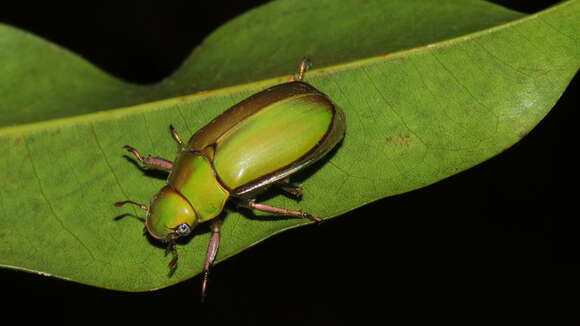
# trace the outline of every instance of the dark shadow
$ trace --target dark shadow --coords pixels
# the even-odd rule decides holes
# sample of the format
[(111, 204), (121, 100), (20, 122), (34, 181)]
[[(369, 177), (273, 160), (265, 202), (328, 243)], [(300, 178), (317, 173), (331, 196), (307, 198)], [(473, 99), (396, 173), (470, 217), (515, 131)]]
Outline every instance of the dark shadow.
[(130, 217), (136, 219), (142, 223), (145, 223), (145, 218), (128, 213), (124, 213), (124, 214), (119, 215), (114, 218), (115, 221), (119, 221), (124, 218), (126, 217)]

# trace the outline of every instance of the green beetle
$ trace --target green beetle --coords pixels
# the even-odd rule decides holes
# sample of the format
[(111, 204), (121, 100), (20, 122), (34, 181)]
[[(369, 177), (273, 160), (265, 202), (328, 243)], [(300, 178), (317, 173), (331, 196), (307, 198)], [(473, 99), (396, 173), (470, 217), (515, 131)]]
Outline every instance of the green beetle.
[(274, 214), (309, 219), (320, 222), (319, 218), (301, 211), (294, 211), (256, 203), (255, 197), (270, 186), (276, 186), (298, 197), (302, 195), (302, 188), (288, 181), (289, 176), (320, 159), (339, 143), (345, 134), (345, 114), (327, 96), (303, 81), (304, 75), (309, 66), (309, 62), (306, 58), (301, 61), (299, 73), (292, 81), (271, 87), (256, 94), (233, 106), (195, 133), (186, 145), (171, 125), (171, 134), (181, 148), (175, 163), (159, 157), (144, 157), (135, 149), (129, 146), (123, 147), (131, 153), (148, 169), (169, 171), (168, 183), (154, 196), (149, 207), (129, 200), (116, 203), (114, 205), (134, 204), (147, 211), (146, 229), (152, 237), (166, 243), (173, 256), (169, 266), (173, 272), (177, 264), (176, 239), (189, 235), (194, 227), (202, 222), (211, 221), (211, 235), (204, 266), (204, 279), (202, 285), (202, 298), (205, 294), (209, 270), (215, 259), (219, 245), (219, 233), (220, 221), (216, 218), (222, 211), (227, 200), (234, 200), (240, 206)]

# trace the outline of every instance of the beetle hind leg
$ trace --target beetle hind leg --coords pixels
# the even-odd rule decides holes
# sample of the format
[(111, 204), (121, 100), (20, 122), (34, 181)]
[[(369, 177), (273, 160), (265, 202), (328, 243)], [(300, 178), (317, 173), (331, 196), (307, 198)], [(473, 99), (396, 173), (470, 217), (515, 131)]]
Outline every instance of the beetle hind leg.
[(173, 162), (160, 157), (153, 157), (149, 156), (144, 158), (141, 153), (134, 148), (128, 145), (122, 147), (135, 156), (137, 160), (143, 164), (145, 168), (155, 170), (166, 171), (168, 172), (172, 170), (173, 166)]
[(242, 206), (260, 211), (277, 215), (293, 217), (298, 218), (306, 218), (314, 222), (320, 223), (324, 221), (320, 218), (305, 212), (301, 211), (288, 210), (286, 209), (257, 203), (253, 200), (242, 200), (241, 203)]

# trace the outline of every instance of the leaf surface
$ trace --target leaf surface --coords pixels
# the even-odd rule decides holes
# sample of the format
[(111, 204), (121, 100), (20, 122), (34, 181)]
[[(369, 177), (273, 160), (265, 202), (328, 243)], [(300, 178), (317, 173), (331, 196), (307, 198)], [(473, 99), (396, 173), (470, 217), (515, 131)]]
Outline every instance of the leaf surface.
[[(127, 159), (121, 145), (130, 144), (144, 153), (174, 159), (177, 149), (166, 128), (172, 123), (186, 137), (222, 111), (255, 92), (288, 79), (302, 56), (309, 55), (317, 68), (307, 74), (307, 81), (331, 97), (347, 114), (347, 134), (341, 146), (330, 157), (297, 176), (306, 190), (301, 203), (282, 196), (271, 196), (265, 201), (271, 205), (304, 210), (328, 219), (375, 200), (429, 185), (473, 166), (505, 150), (527, 134), (550, 110), (580, 66), (580, 1), (574, 0), (528, 17), (481, 1), (343, 1), (341, 6), (331, 6), (332, 0), (316, 1), (277, 1), (256, 9), (229, 22), (207, 38), (175, 74), (159, 84), (148, 86), (133, 85), (113, 78), (68, 51), (12, 27), (0, 25), (0, 153), (0, 266), (48, 274), (82, 283), (119, 290), (142, 291), (164, 287), (193, 276), (201, 271), (209, 234), (201, 227), (192, 239), (179, 245), (180, 264), (175, 274), (169, 278), (164, 251), (142, 235), (142, 223), (132, 217), (114, 219), (123, 213), (144, 214), (133, 208), (114, 208), (112, 202), (128, 199), (146, 203), (165, 181), (146, 175)], [(225, 259), (274, 234), (307, 222), (298, 220), (257, 220), (248, 212), (228, 209), (222, 231), (222, 243), (218, 260)]]

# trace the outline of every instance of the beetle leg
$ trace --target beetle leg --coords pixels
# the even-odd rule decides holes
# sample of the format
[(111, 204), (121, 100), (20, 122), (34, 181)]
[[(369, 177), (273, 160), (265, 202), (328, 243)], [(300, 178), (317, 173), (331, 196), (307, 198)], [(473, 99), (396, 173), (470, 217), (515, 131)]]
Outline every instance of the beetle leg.
[(176, 247), (175, 239), (171, 238), (168, 243), (166, 248), (165, 255), (169, 253), (171, 253), (173, 257), (171, 261), (169, 262), (168, 266), (170, 270), (169, 272), (169, 276), (170, 276), (175, 272), (177, 265), (178, 259), (178, 255)]
[(302, 81), (306, 72), (312, 65), (312, 64), (309, 58), (305, 57), (303, 57), (300, 63), (298, 75), (294, 75), (292, 79), (294, 81)]
[(173, 138), (177, 143), (179, 147), (179, 149), (181, 152), (184, 148), (184, 144), (180, 136), (173, 125), (170, 125), (170, 131)]
[(159, 170), (168, 172), (172, 170), (173, 166), (173, 162), (170, 161), (163, 158), (157, 157), (148, 157), (144, 158), (138, 150), (128, 145), (122, 147), (133, 154), (137, 159), (140, 162), (148, 169)]
[(216, 219), (210, 224), (211, 232), (212, 232), (208, 248), (204, 265), (204, 276), (202, 284), (202, 293), (201, 291), (202, 302), (205, 300), (207, 284), (209, 274), (209, 270), (212, 266), (214, 262), (217, 255), (218, 250), (220, 241), (220, 220)]
[(281, 189), (281, 190), (290, 194), (297, 198), (299, 200), (303, 197), (304, 189), (299, 185), (295, 183), (290, 182), (288, 179), (284, 179), (284, 180), (277, 182), (275, 185)]
[(137, 206), (142, 209), (146, 211), (150, 210), (149, 209), (146, 205), (135, 202), (130, 200), (125, 200), (127, 201), (116, 202), (114, 205), (118, 207), (120, 207), (126, 204), (132, 204)]
[(247, 200), (241, 199), (241, 204), (246, 207), (260, 211), (284, 216), (289, 216), (299, 218), (306, 218), (312, 221), (319, 223), (323, 221), (321, 218), (317, 217), (302, 211), (297, 211), (289, 210), (277, 207), (257, 203), (253, 200)]

